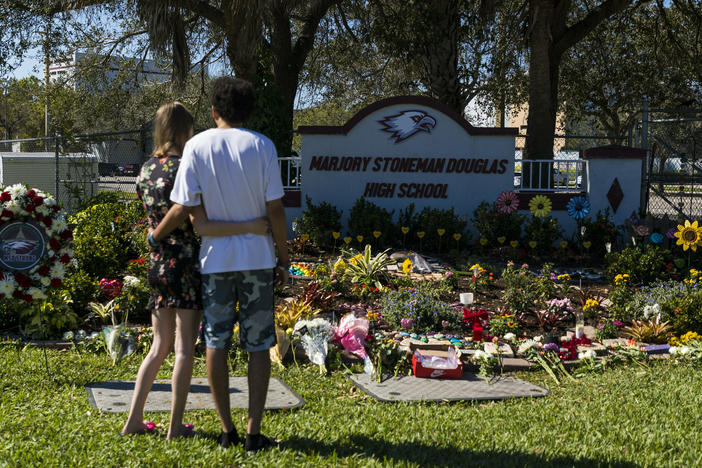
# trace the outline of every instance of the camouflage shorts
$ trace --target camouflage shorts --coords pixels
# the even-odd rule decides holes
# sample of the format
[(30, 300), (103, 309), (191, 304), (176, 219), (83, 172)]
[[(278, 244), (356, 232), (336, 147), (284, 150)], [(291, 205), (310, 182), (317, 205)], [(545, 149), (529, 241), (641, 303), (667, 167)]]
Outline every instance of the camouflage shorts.
[[(240, 340), (242, 349), (249, 352), (268, 350), (276, 344), (276, 338), (274, 316), (274, 294), (273, 289), (274, 273), (272, 269), (239, 271), (202, 275), (203, 288), (204, 332), (207, 348), (225, 348), (230, 346), (234, 322), (238, 321), (240, 329)], [(239, 305), (239, 311), (235, 310), (237, 301)]]

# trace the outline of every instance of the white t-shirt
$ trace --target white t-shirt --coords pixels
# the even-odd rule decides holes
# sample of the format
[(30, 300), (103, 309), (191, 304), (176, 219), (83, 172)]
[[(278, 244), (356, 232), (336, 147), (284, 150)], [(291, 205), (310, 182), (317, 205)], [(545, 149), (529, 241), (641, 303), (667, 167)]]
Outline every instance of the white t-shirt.
[[(249, 221), (266, 215), (266, 202), (282, 198), (284, 194), (274, 143), (268, 138), (255, 132), (243, 128), (223, 129), (214, 128), (203, 132), (195, 136), (186, 143), (170, 198), (173, 202), (186, 206), (196, 206), (203, 202), (209, 220), (214, 221)], [(207, 273), (265, 269), (275, 267), (276, 262), (272, 235), (243, 234), (225, 237), (215, 237), (203, 236), (200, 253), (201, 273)]]

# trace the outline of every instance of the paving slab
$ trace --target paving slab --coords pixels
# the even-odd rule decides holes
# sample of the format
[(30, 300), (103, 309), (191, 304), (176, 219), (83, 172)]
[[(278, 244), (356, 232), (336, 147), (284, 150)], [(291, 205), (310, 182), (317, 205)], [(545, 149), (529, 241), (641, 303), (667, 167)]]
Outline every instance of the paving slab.
[[(91, 383), (85, 386), (91, 405), (102, 412), (115, 413), (128, 412), (134, 389), (134, 381), (108, 381)], [(265, 409), (272, 410), (305, 406), (305, 401), (284, 382), (277, 378), (271, 378), (268, 391)], [(206, 378), (193, 378), (191, 384), (185, 410), (214, 409), (214, 404), (212, 399), (208, 382)], [(170, 380), (155, 380), (146, 402), (145, 411), (150, 412), (171, 411), (171, 385)], [(229, 381), (231, 408), (248, 408), (248, 388), (247, 377), (230, 377)]]
[(366, 374), (355, 374), (348, 377), (352, 382), (362, 390), (380, 401), (456, 401), (465, 400), (486, 401), (525, 397), (542, 397), (551, 393), (547, 389), (510, 377), (496, 377), (489, 382), (473, 374), (465, 372), (463, 378), (454, 380), (446, 379), (430, 379), (407, 376), (388, 378), (379, 383)]

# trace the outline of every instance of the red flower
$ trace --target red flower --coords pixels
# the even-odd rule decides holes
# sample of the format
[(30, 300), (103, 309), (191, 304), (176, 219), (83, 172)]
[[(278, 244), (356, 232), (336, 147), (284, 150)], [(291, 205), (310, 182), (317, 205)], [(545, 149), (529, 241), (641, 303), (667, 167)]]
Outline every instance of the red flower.
[(62, 283), (62, 280), (58, 278), (53, 278), (52, 280), (51, 278), (50, 286), (56, 288), (60, 287)]
[(60, 258), (59, 260), (62, 264), (66, 264), (70, 263), (71, 258), (70, 257), (68, 254), (63, 254)]
[(54, 212), (58, 212), (60, 209), (58, 205), (54, 205), (51, 208)]
[(9, 192), (2, 192), (0, 195), (0, 201), (5, 202), (9, 201), (11, 200), (11, 196)]
[(24, 274), (19, 272), (15, 274), (15, 279), (19, 285), (23, 288), (28, 288), (31, 286), (32, 282), (31, 278)]
[(71, 239), (72, 237), (72, 231), (67, 229), (68, 230), (64, 230), (60, 235), (61, 239), (66, 240)]
[(58, 250), (60, 247), (60, 242), (56, 239), (55, 238), (51, 238), (49, 242), (49, 246), (54, 250)]
[(141, 258), (129, 260), (131, 261), (128, 261), (132, 264), (142, 265), (145, 263), (146, 259), (147, 258), (142, 257)]
[(11, 211), (7, 209), (3, 209), (1, 214), (0, 215), (1, 218), (6, 218), (9, 220), (13, 219), (14, 217), (14, 213)]
[(25, 210), (30, 213), (34, 212), (35, 208), (36, 207), (32, 204), (29, 204), (25, 206)]
[(18, 299), (22, 299), (23, 297), (23, 296), (22, 292), (16, 289), (15, 290), (13, 293), (13, 298)]
[(35, 196), (31, 198), (33, 202), (36, 206), (39, 206), (43, 204), (43, 198), (39, 196)]
[(44, 277), (49, 275), (50, 269), (48, 265), (42, 265), (42, 266), (38, 268), (37, 272), (40, 276)]
[(36, 195), (36, 191), (32, 189), (28, 191), (27, 194), (30, 198), (32, 198)]
[(33, 297), (29, 294), (23, 294), (22, 297), (22, 299), (26, 302), (30, 303), (33, 302)]
[(42, 221), (45, 226), (47, 227), (51, 227), (52, 223), (52, 219), (49, 217), (44, 217)]

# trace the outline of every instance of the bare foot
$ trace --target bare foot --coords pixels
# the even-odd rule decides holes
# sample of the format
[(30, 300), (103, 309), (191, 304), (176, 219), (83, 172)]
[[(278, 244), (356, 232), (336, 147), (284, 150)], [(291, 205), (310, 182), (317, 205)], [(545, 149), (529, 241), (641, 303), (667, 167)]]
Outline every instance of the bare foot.
[(155, 426), (153, 423), (141, 422), (131, 423), (127, 422), (122, 430), (121, 435), (138, 434), (144, 434), (153, 431)]
[(182, 425), (182, 424), (177, 428), (170, 427), (167, 436), (167, 440), (172, 440), (177, 438), (186, 437), (191, 437), (195, 432), (192, 424), (188, 424)]

